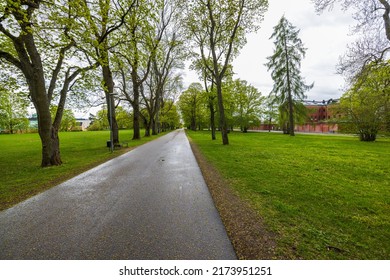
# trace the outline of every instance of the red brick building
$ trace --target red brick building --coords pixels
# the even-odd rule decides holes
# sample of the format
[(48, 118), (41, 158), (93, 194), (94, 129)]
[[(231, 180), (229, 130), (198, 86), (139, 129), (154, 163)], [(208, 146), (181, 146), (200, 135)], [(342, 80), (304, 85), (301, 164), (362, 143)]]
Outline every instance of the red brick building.
[[(334, 133), (338, 132), (339, 128), (338, 122), (342, 115), (337, 111), (338, 100), (331, 99), (327, 101), (305, 101), (304, 104), (307, 109), (307, 119), (305, 123), (301, 124), (296, 124), (295, 129), (296, 132), (326, 133)], [(270, 124), (264, 123), (259, 126), (250, 129), (257, 130), (281, 130), (278, 124), (274, 123)]]
[(306, 101), (305, 105), (307, 109), (307, 120), (305, 124), (296, 125), (295, 131), (300, 132), (330, 133), (334, 133), (338, 131), (338, 125), (337, 121), (341, 116), (336, 109), (338, 102), (338, 100), (329, 99), (331, 100), (321, 102), (315, 101)]

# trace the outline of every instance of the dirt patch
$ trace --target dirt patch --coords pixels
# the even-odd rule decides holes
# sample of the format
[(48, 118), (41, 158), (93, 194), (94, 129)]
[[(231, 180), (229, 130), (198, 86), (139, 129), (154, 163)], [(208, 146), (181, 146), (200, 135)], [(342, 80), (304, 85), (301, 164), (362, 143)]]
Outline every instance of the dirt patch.
[(276, 244), (274, 234), (266, 230), (262, 218), (256, 211), (251, 208), (249, 204), (241, 199), (228, 184), (224, 178), (219, 173), (214, 166), (211, 165), (200, 152), (198, 147), (190, 140), (192, 150), (196, 158), (214, 201), (227, 231), (229, 237), (232, 243), (238, 258), (247, 260), (262, 259), (274, 259)]

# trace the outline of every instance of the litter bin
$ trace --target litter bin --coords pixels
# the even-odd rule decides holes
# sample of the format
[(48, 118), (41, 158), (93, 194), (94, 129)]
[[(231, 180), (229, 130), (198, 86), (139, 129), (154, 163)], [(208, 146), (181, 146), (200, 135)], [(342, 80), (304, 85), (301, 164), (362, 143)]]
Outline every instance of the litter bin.
[(106, 144), (109, 149), (111, 146), (111, 141), (109, 140), (108, 139)]

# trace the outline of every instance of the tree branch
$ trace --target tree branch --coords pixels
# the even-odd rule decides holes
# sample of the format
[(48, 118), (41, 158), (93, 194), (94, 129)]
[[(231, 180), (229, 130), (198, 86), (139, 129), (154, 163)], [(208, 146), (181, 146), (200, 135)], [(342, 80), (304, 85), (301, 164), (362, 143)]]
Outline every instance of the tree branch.
[(0, 49), (0, 59), (4, 59), (15, 66), (19, 69), (22, 70), (22, 65), (20, 61), (13, 56), (7, 52), (1, 51)]

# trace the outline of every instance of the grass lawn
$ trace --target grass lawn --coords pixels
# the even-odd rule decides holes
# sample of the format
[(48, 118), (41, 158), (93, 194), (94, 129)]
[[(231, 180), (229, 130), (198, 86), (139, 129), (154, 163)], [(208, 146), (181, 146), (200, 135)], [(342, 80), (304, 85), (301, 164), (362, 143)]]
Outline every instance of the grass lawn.
[(289, 136), (271, 133), (229, 133), (230, 146), (223, 146), (220, 139), (211, 142), (209, 132), (196, 132), (188, 131), (188, 135), (198, 146), (209, 161), (216, 167), (243, 199), (249, 201), (253, 208), (261, 214), (269, 231), (276, 233), (277, 243), (277, 259), (390, 259), (390, 139), (381, 139), (373, 143), (360, 142), (357, 138), (344, 136), (306, 135)]
[[(0, 135), (0, 210), (7, 208), (31, 196), (49, 188), (61, 182), (125, 152), (130, 149), (125, 149), (116, 150), (111, 154), (109, 150), (106, 146), (106, 141), (110, 138), (109, 131), (100, 131), (96, 132), (72, 132), (60, 133), (61, 156), (63, 164), (57, 167), (41, 168), (41, 143), (38, 134), (4, 135)], [(129, 147), (138, 146), (157, 137), (154, 136), (135, 141), (130, 140), (132, 137), (132, 131), (120, 131), (120, 141), (129, 141)]]

